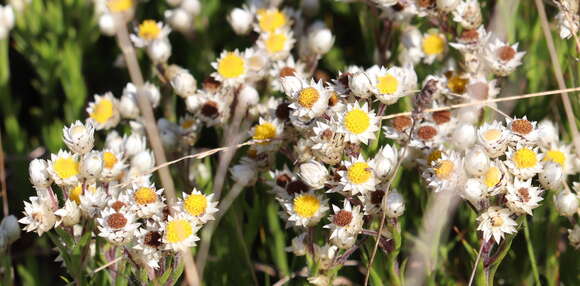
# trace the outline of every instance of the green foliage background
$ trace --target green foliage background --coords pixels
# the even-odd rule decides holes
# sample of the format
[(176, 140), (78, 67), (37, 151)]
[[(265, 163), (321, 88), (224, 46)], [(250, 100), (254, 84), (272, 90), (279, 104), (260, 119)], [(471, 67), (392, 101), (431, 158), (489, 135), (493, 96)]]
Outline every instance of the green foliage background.
[[(45, 157), (63, 147), (61, 133), (62, 126), (86, 116), (85, 109), (93, 94), (111, 91), (118, 96), (129, 79), (126, 71), (114, 64), (120, 53), (113, 38), (100, 36), (90, 0), (32, 0), (30, 6), (17, 19), (17, 24), (8, 40), (0, 41), (0, 112), (2, 141), (6, 155), (10, 212), (19, 216), (23, 208), (23, 201), (35, 193), (28, 181), (27, 165), (32, 155), (40, 153)], [(303, 257), (295, 258), (283, 251), (294, 234), (285, 230), (278, 214), (278, 204), (264, 191), (268, 188), (260, 181), (255, 187), (245, 190), (226, 216), (215, 235), (205, 276), (206, 285), (245, 285), (254, 283), (252, 272), (256, 263), (270, 265), (283, 276), (299, 270), (306, 262)], [(570, 226), (569, 222), (557, 215), (549, 192), (545, 197), (544, 203), (528, 220), (530, 227), (529, 242), (521, 230), (514, 240), (511, 248), (495, 279), (509, 285), (533, 285), (532, 266), (529, 253), (534, 253), (542, 285), (580, 285), (580, 255), (567, 244), (565, 228)], [(514, 14), (503, 15), (501, 22), (510, 41), (519, 41), (521, 49), (527, 51), (523, 65), (512, 75), (501, 82), (503, 96), (557, 89), (544, 36), (533, 1), (504, 1), (480, 1), (487, 20), (495, 9), (509, 2), (517, 7)], [(170, 37), (173, 47), (171, 61), (189, 69), (199, 81), (212, 71), (210, 64), (223, 49), (245, 48), (252, 44), (253, 39), (236, 37), (226, 21), (226, 15), (232, 8), (242, 6), (242, 1), (203, 0), (201, 15), (195, 19), (195, 32), (185, 35), (173, 32)], [(346, 3), (322, 0), (319, 14), (314, 18), (323, 20), (335, 33), (336, 41), (332, 50), (322, 59), (320, 68), (332, 76), (350, 64), (369, 66), (376, 62), (375, 30), (380, 24), (366, 3)], [(438, 263), (428, 278), (429, 285), (454, 285), (467, 282), (478, 247), (474, 212), (462, 205), (452, 221), (452, 230), (442, 236), (449, 238), (437, 249)], [(38, 239), (37, 234), (23, 233), (23, 237), (12, 246), (11, 257), (1, 257), (5, 266), (12, 259), (16, 277), (3, 276), (4, 283), (13, 282), (20, 285), (62, 285), (71, 278), (54, 260), (57, 254), (46, 235)], [(396, 184), (407, 200), (407, 212), (402, 218), (402, 251), (398, 260), (403, 265), (420, 225), (428, 194), (420, 185), (418, 174), (405, 170)], [(568, 127), (559, 96), (555, 95), (518, 101), (513, 108), (513, 114), (537, 120), (548, 117), (562, 123), (564, 141), (570, 142)], [(568, 87), (576, 87), (580, 77), (579, 65), (573, 40), (562, 41), (554, 28), (555, 43)], [(389, 285), (393, 278), (389, 271), (391, 258), (379, 254), (372, 271), (372, 284)], [(159, 19), (168, 6), (162, 1), (148, 1), (140, 5), (135, 19)], [(157, 110), (159, 116), (176, 119), (175, 111), (184, 112), (183, 103), (164, 89), (163, 107)], [(344, 267), (339, 274), (359, 283), (362, 277), (355, 267)], [(270, 285), (281, 279), (256, 270), (258, 284)], [(372, 241), (368, 238), (365, 249), (352, 256), (365, 266)], [(153, 79), (149, 61), (141, 54), (141, 64), (146, 78)], [(580, 101), (577, 93), (571, 95), (576, 119), (579, 125)], [(395, 32), (388, 48), (396, 56), (399, 34)], [(410, 103), (404, 102), (389, 108), (388, 113), (407, 110)], [(420, 80), (433, 71), (433, 67), (418, 66)], [(198, 143), (204, 147), (217, 147), (216, 140), (211, 138)], [(113, 283), (102, 278), (94, 280), (95, 286)], [(304, 278), (295, 278), (291, 284), (298, 285), (306, 283)], [(418, 24), (422, 31), (431, 26), (421, 20)], [(204, 160), (207, 165), (216, 165), (216, 157)], [(210, 191), (212, 182), (201, 182), (201, 186)], [(548, 17), (555, 15), (555, 7), (548, 6)], [(129, 278), (118, 284), (137, 284)], [(297, 1), (289, 1), (289, 5), (298, 6)]]

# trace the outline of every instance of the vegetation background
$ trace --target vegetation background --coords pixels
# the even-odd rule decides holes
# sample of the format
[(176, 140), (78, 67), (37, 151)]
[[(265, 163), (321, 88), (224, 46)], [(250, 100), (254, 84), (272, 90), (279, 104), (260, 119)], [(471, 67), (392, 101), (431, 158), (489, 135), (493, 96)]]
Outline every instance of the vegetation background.
[[(32, 0), (29, 6), (17, 19), (17, 24), (7, 40), (0, 41), (0, 112), (2, 143), (5, 159), (10, 213), (20, 217), (24, 200), (35, 193), (28, 179), (28, 162), (35, 157), (46, 157), (64, 147), (61, 137), (63, 125), (86, 116), (85, 109), (92, 95), (111, 91), (118, 96), (129, 79), (126, 70), (118, 65), (119, 50), (114, 38), (99, 35), (91, 0)], [(271, 285), (285, 275), (299, 271), (304, 262), (302, 257), (294, 258), (283, 250), (294, 234), (285, 230), (278, 216), (278, 205), (265, 191), (267, 187), (260, 182), (237, 200), (215, 235), (205, 276), (205, 285), (254, 285), (253, 272), (260, 285)], [(528, 220), (530, 227), (529, 238), (521, 230), (496, 276), (497, 284), (514, 285), (533, 285), (533, 267), (537, 268), (542, 285), (580, 285), (580, 254), (567, 244), (566, 230), (571, 224), (555, 212), (550, 193), (545, 196), (544, 203)], [(527, 52), (522, 66), (501, 82), (502, 96), (558, 89), (537, 10), (533, 1), (481, 1), (486, 24), (512, 42), (518, 41), (521, 49)], [(323, 20), (335, 33), (336, 41), (332, 50), (322, 60), (318, 70), (332, 76), (350, 64), (369, 66), (377, 61), (375, 34), (382, 28), (375, 11), (363, 2), (349, 3), (321, 0), (320, 11), (314, 18)], [(235, 36), (225, 18), (232, 8), (242, 6), (243, 0), (202, 0), (202, 13), (195, 20), (195, 31), (186, 35), (174, 32), (170, 36), (174, 52), (170, 61), (188, 69), (200, 81), (212, 71), (211, 64), (223, 49), (246, 48), (253, 40)], [(432, 285), (455, 285), (467, 282), (477, 246), (475, 214), (465, 206), (461, 206), (452, 221), (449, 232), (443, 234), (442, 244), (434, 251), (438, 258), (426, 282)], [(0, 257), (3, 264), (12, 263), (16, 276), (12, 283), (19, 285), (63, 285), (66, 273), (55, 260), (57, 254), (46, 235), (40, 238), (34, 233), (23, 233), (21, 239), (11, 246), (11, 256)], [(404, 171), (396, 186), (407, 199), (407, 210), (401, 221), (404, 230), (400, 261), (405, 261), (420, 226), (429, 193), (420, 185), (418, 174), (412, 171)], [(500, 106), (505, 112), (538, 120), (548, 117), (560, 123), (563, 139), (570, 143), (567, 124), (559, 95), (554, 95), (521, 100)], [(555, 42), (567, 87), (577, 87), (580, 79), (580, 66), (573, 40), (560, 40), (556, 26), (552, 25)], [(160, 19), (168, 6), (164, 1), (147, 1), (140, 3), (135, 19)], [(183, 103), (164, 89), (163, 105), (156, 114), (173, 120), (185, 111)], [(340, 275), (360, 282), (363, 277), (357, 268), (367, 265), (368, 251), (362, 251), (353, 256), (362, 264), (343, 268)], [(373, 269), (373, 283), (379, 286), (386, 275), (387, 258), (379, 253)], [(205, 130), (198, 147), (217, 148), (217, 134), (212, 130)], [(397, 53), (399, 33), (395, 31), (388, 45), (392, 55), (386, 64), (393, 64)], [(571, 98), (577, 123), (580, 124), (580, 100), (576, 92)], [(434, 70), (432, 66), (419, 65), (417, 70), (420, 80)], [(390, 107), (387, 114), (408, 109), (409, 101)], [(545, 2), (548, 16), (551, 20), (557, 11), (550, 2)], [(151, 67), (146, 56), (140, 53), (141, 67)], [(424, 31), (430, 27), (430, 23), (418, 21), (417, 25)], [(292, 285), (306, 284), (306, 279), (299, 278), (292, 280)], [(151, 68), (143, 68), (146, 78), (153, 79)], [(215, 164), (217, 156), (204, 160), (207, 165)], [(211, 190), (211, 182), (200, 182), (201, 187)], [(298, 7), (300, 1), (284, 1), (289, 5)], [(578, 181), (578, 174), (570, 180)]]

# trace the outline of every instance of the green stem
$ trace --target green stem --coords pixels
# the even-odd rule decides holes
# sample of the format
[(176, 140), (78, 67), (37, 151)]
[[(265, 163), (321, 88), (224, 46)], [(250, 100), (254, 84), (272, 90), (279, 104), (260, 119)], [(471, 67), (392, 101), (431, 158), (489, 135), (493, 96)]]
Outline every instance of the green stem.
[(536, 285), (541, 285), (539, 278), (539, 274), (536, 260), (532, 241), (530, 237), (529, 228), (527, 220), (527, 218), (524, 218), (524, 233), (526, 241), (527, 249), (530, 260), (531, 265), (534, 279)]
[[(486, 267), (487, 283), (488, 286), (493, 286), (495, 274), (500, 265), (503, 260), (507, 255), (511, 247), (513, 241), (517, 234), (517, 233), (507, 236), (501, 244), (499, 249), (491, 259), (492, 262)], [(526, 217), (522, 216), (516, 220), (519, 226)]]

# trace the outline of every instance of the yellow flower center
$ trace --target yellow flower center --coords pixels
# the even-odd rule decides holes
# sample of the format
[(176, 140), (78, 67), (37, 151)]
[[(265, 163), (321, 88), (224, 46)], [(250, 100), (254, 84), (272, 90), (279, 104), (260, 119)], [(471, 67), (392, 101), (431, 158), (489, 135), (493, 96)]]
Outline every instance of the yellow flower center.
[(385, 75), (387, 76), (378, 77), (378, 81), (377, 86), (378, 89), (381, 94), (392, 94), (396, 92), (398, 88), (399, 83), (397, 78), (391, 75)]
[(72, 136), (76, 136), (83, 135), (86, 131), (86, 129), (84, 125), (76, 125), (70, 129), (70, 133)]
[(232, 52), (228, 52), (226, 56), (221, 59), (218, 64), (218, 73), (223, 77), (227, 79), (239, 77), (245, 73), (245, 63), (244, 59)]
[(260, 10), (258, 12), (259, 26), (261, 30), (271, 33), (284, 26), (287, 22), (286, 17), (283, 13), (277, 10)]
[(314, 88), (313, 87), (309, 87), (302, 89), (299, 93), (298, 98), (298, 102), (301, 106), (309, 109), (313, 107), (313, 105), (317, 102), (320, 97), (320, 96), (319, 92)]
[(433, 150), (429, 155), (427, 159), (428, 166), (431, 166), (432, 162), (434, 162), (442, 158), (442, 152), (439, 150)]
[(483, 138), (487, 141), (494, 141), (499, 139), (501, 135), (501, 130), (497, 129), (492, 129), (485, 131), (483, 134)]
[(79, 184), (71, 190), (69, 194), (69, 199), (70, 199), (74, 201), (78, 204), (80, 204), (80, 196), (82, 195), (83, 187), (82, 189), (82, 184)]
[(276, 33), (272, 34), (266, 39), (265, 44), (266, 48), (269, 53), (276, 53), (280, 52), (284, 50), (287, 39), (286, 35), (282, 33)]
[(60, 158), (56, 159), (53, 165), (53, 168), (57, 175), (62, 179), (66, 179), (75, 176), (79, 174), (79, 163), (75, 160), (73, 158), (67, 157), (65, 158)]
[(107, 122), (113, 115), (114, 112), (113, 107), (114, 109), (113, 102), (109, 99), (104, 99), (100, 100), (94, 107), (92, 114), (90, 114), (90, 117), (98, 123), (103, 124)]
[(566, 158), (564, 152), (557, 150), (551, 150), (545, 153), (544, 161), (550, 161), (558, 163), (560, 166), (564, 167)]
[(461, 94), (465, 92), (465, 87), (468, 81), (468, 79), (461, 78), (460, 76), (455, 75), (450, 78), (447, 83), (447, 87), (454, 93)]
[(108, 0), (107, 5), (110, 11), (113, 12), (123, 12), (127, 11), (133, 7), (133, 1), (131, 0)]
[(193, 228), (190, 222), (184, 219), (177, 219), (179, 220), (174, 220), (167, 223), (165, 232), (166, 240), (170, 243), (178, 243), (183, 241), (189, 237), (193, 234)]
[(157, 23), (153, 20), (144, 20), (139, 26), (138, 31), (140, 39), (141, 38), (147, 40), (152, 40), (157, 39), (157, 38), (161, 31), (161, 29)]
[(207, 199), (204, 195), (200, 194), (191, 194), (184, 202), (184, 209), (190, 214), (194, 216), (199, 216), (203, 214), (204, 214), (208, 204)]
[(111, 152), (103, 152), (103, 164), (104, 168), (109, 169), (113, 168), (113, 167), (117, 162), (118, 161), (115, 155)]
[(516, 151), (512, 158), (518, 168), (528, 168), (536, 166), (537, 162), (537, 158), (535, 152), (527, 148), (523, 148)]
[(370, 116), (364, 111), (360, 109), (355, 109), (348, 112), (344, 118), (344, 125), (349, 132), (356, 134), (361, 134), (369, 128), (370, 124)]
[(270, 123), (264, 123), (257, 126), (256, 126), (253, 137), (254, 140), (265, 140), (275, 138), (276, 134), (276, 128), (274, 124)]
[(495, 227), (499, 227), (503, 225), (504, 221), (504, 220), (501, 216), (497, 216), (492, 218), (492, 226)]
[(186, 120), (181, 123), (181, 127), (184, 129), (188, 129), (192, 127), (194, 123), (194, 120), (190, 119)]
[(140, 205), (143, 205), (153, 203), (157, 201), (157, 196), (156, 192), (152, 189), (147, 187), (141, 187), (135, 192), (133, 196), (135, 201)]
[(356, 162), (348, 168), (347, 175), (348, 178), (350, 182), (357, 184), (361, 184), (366, 182), (370, 179), (372, 174), (370, 166), (367, 163), (363, 162)]
[(451, 160), (443, 160), (439, 162), (435, 168), (434, 167), (436, 176), (441, 179), (446, 179), (450, 177), (454, 170), (455, 165), (454, 164)]
[(495, 167), (490, 167), (486, 172), (484, 175), (484, 183), (486, 186), (490, 188), (496, 186), (500, 181), (502, 177), (502, 173), (499, 168)]
[(422, 48), (423, 52), (427, 55), (437, 55), (442, 53), (445, 47), (445, 42), (443, 38), (437, 34), (430, 34), (424, 38), (422, 44)]
[(316, 196), (308, 194), (304, 194), (306, 195), (301, 195), (295, 198), (293, 202), (294, 211), (301, 217), (306, 218), (310, 218), (316, 214), (320, 207), (320, 201)]

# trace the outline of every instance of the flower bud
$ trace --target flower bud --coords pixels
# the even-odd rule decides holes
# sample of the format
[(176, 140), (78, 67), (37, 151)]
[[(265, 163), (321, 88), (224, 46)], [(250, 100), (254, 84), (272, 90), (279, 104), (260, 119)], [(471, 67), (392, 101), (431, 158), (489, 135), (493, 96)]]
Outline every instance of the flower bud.
[(167, 38), (162, 38), (164, 39), (159, 39), (154, 41), (149, 45), (147, 47), (147, 52), (149, 56), (154, 63), (163, 63), (167, 62), (168, 58), (171, 56), (172, 50), (171, 44)]
[(235, 165), (230, 169), (230, 173), (232, 177), (235, 182), (244, 186), (247, 186), (255, 183), (257, 174), (256, 165), (254, 161), (248, 158), (242, 158), (241, 162)]
[(111, 131), (107, 136), (105, 140), (105, 149), (109, 149), (115, 152), (120, 153), (124, 153), (124, 139), (121, 137), (119, 135), (116, 131)]
[(486, 194), (487, 186), (480, 180), (475, 178), (471, 178), (467, 180), (463, 189), (462, 196), (466, 199), (474, 203), (476, 203), (480, 201), (485, 198)]
[(158, 106), (160, 101), (161, 95), (159, 88), (155, 85), (149, 82), (146, 82), (143, 87), (145, 93), (150, 101), (151, 104), (153, 108), (157, 107)]
[(14, 215), (11, 215), (4, 217), (0, 225), (0, 233), (2, 233), (8, 244), (11, 244), (20, 238), (21, 232), (21, 230), (17, 219)]
[(444, 12), (452, 12), (458, 6), (461, 1), (462, 0), (437, 0), (436, 3), (437, 9)]
[(382, 208), (388, 217), (392, 218), (396, 218), (403, 214), (405, 210), (405, 202), (403, 196), (395, 190), (388, 193), (388, 195), (383, 197), (382, 204)]
[(182, 0), (181, 5), (180, 7), (188, 13), (194, 17), (200, 14), (201, 8), (201, 4), (199, 0)]
[(368, 98), (371, 93), (372, 88), (372, 84), (369, 76), (364, 72), (358, 72), (349, 77), (349, 87), (353, 94), (358, 97), (364, 98)]
[(374, 166), (375, 175), (380, 178), (385, 178), (389, 177), (392, 173), (394, 167), (397, 163), (398, 157), (398, 150), (389, 145), (386, 145), (380, 149), (374, 159)]
[(132, 83), (128, 83), (124, 90), (122, 95), (119, 101), (119, 112), (123, 118), (132, 119), (136, 119), (140, 113), (139, 108), (137, 104), (136, 97), (136, 87)]
[(200, 107), (201, 107), (203, 102), (200, 97), (200, 96), (194, 94), (194, 95), (187, 96), (185, 100), (187, 110), (191, 113), (196, 113)]
[(475, 127), (471, 124), (461, 124), (453, 130), (452, 135), (452, 140), (455, 147), (459, 150), (465, 150), (472, 146), (475, 142), (477, 138), (476, 131)]
[(80, 171), (81, 175), (88, 179), (97, 179), (101, 174), (103, 167), (103, 161), (101, 152), (97, 151), (91, 151), (83, 156), (82, 160), (80, 162)]
[(314, 189), (321, 189), (325, 185), (328, 180), (329, 173), (327, 169), (324, 165), (319, 162), (314, 160), (310, 160), (300, 165), (299, 170), (298, 176), (307, 184)]
[(558, 130), (552, 121), (546, 119), (541, 121), (538, 125), (537, 129), (539, 130), (540, 136), (539, 135), (540, 144), (545, 147), (548, 147), (553, 144), (559, 141)]
[(155, 167), (155, 159), (152, 152), (148, 151), (142, 151), (137, 154), (131, 159), (131, 166), (135, 168), (141, 172), (142, 173), (144, 173), (150, 170)]
[(114, 36), (116, 32), (117, 28), (117, 25), (114, 18), (112, 14), (107, 13), (103, 14), (99, 17), (99, 27), (101, 32), (105, 35), (110, 36)]
[(479, 147), (472, 148), (474, 149), (466, 153), (464, 161), (464, 167), (468, 174), (475, 176), (481, 176), (488, 170), (490, 162), (489, 158), (487, 154), (483, 149)]
[(53, 181), (47, 170), (48, 165), (46, 161), (42, 159), (35, 159), (30, 162), (29, 167), (29, 174), (31, 183), (35, 186), (44, 188), (50, 186)]
[(63, 226), (70, 227), (75, 225), (79, 223), (80, 219), (81, 212), (79, 206), (75, 202), (71, 200), (66, 200), (64, 207), (56, 211), (55, 214), (58, 218), (57, 225), (62, 224)]
[(578, 199), (576, 195), (570, 192), (565, 190), (560, 192), (554, 199), (555, 205), (560, 215), (565, 216), (573, 216), (578, 210)]
[(480, 112), (481, 114), (481, 109), (480, 109), (476, 107), (466, 107), (462, 108), (457, 109), (457, 117), (459, 121), (464, 123), (467, 124), (473, 124), (479, 120)]
[(573, 229), (569, 229), (568, 232), (568, 238), (570, 242), (571, 245), (576, 249), (580, 249), (580, 225), (576, 224)]
[(302, 89), (303, 85), (302, 81), (297, 77), (293, 76), (286, 76), (288, 77), (284, 77), (280, 78), (281, 84), (283, 89), (286, 94), (290, 96), (298, 92)]
[(125, 152), (128, 157), (135, 155), (140, 152), (145, 151), (146, 147), (146, 141), (145, 137), (135, 133), (134, 133), (124, 139), (124, 148)]
[(228, 15), (227, 19), (232, 28), (237, 35), (244, 35), (248, 33), (251, 29), (252, 22), (253, 20), (253, 16), (251, 12), (245, 9), (239, 8), (234, 8)]
[(194, 94), (197, 88), (197, 83), (194, 77), (190, 73), (183, 69), (182, 72), (178, 72), (171, 80), (171, 85), (178, 96), (185, 98)]
[(165, 11), (165, 17), (170, 26), (175, 30), (182, 32), (186, 32), (190, 30), (192, 26), (192, 16), (183, 9), (179, 8), (177, 9)]
[(324, 23), (320, 22), (317, 22), (310, 27), (308, 35), (308, 42), (310, 50), (319, 55), (323, 55), (329, 51), (334, 43), (334, 37), (332, 33), (329, 29), (325, 27)]
[(244, 103), (248, 106), (253, 106), (259, 103), (259, 96), (258, 92), (253, 86), (249, 85), (244, 85), (240, 91), (239, 92), (238, 97), (240, 101)]
[(160, 138), (165, 150), (172, 151), (176, 146), (178, 142), (178, 137), (179, 127), (165, 118), (160, 118), (158, 121), (158, 127), (160, 135)]
[(75, 153), (80, 154), (84, 154), (88, 152), (93, 148), (94, 144), (94, 128), (92, 124), (88, 120), (85, 125), (78, 120), (69, 127), (64, 126), (63, 131), (63, 140), (69, 149)]
[(558, 163), (554, 162), (548, 162), (544, 164), (542, 172), (538, 175), (540, 183), (546, 190), (555, 190), (560, 188), (562, 184), (563, 175), (564, 176), (562, 168)]

